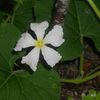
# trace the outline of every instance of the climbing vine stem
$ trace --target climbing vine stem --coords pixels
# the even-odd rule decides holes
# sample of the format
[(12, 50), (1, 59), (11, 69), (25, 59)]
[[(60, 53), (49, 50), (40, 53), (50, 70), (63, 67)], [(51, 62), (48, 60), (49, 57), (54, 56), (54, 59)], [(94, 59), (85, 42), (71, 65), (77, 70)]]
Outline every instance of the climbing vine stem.
[(11, 20), (11, 24), (13, 24), (15, 16), (15, 14), (20, 5), (19, 2), (15, 7), (13, 12)]
[(80, 84), (88, 81), (100, 75), (100, 71), (98, 71), (94, 73), (89, 76), (87, 76), (83, 78), (71, 79), (61, 79), (60, 81), (65, 83), (69, 83)]
[[(83, 50), (80, 56), (80, 64), (79, 68), (81, 76), (83, 77), (84, 73), (84, 69), (83, 71), (84, 65), (84, 48)], [(84, 43), (82, 34), (80, 39), (81, 43), (83, 46), (84, 47)]]
[(87, 0), (87, 1), (94, 11), (100, 20), (100, 11), (93, 1), (94, 0)]

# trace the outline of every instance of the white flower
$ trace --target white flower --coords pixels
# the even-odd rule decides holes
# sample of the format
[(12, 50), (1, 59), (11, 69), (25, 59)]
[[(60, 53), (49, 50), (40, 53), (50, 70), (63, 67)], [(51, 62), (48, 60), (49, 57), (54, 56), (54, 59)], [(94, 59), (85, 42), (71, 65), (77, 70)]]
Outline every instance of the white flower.
[(20, 39), (19, 39), (15, 48), (13, 49), (16, 51), (20, 51), (24, 48), (25, 48), (29, 47), (34, 46), (34, 49), (31, 50), (30, 53), (29, 53), (21, 59), (23, 60), (20, 62), (23, 64), (25, 63), (30, 66), (33, 71), (36, 71), (37, 67), (36, 67), (39, 60), (40, 50), (42, 54), (44, 58), (44, 59), (47, 63), (48, 65), (52, 67), (61, 60), (62, 57), (58, 52), (51, 48), (45, 45), (48, 44), (49, 44), (55, 47), (59, 47), (64, 41), (63, 36), (63, 30), (61, 26), (59, 25), (55, 25), (52, 30), (48, 32), (48, 33), (44, 38), (45, 32), (45, 31), (48, 27), (49, 26), (47, 21), (43, 21), (45, 22), (37, 23), (31, 23), (30, 26), (32, 31), (34, 31), (37, 37), (37, 40), (36, 40), (27, 32), (22, 34)]

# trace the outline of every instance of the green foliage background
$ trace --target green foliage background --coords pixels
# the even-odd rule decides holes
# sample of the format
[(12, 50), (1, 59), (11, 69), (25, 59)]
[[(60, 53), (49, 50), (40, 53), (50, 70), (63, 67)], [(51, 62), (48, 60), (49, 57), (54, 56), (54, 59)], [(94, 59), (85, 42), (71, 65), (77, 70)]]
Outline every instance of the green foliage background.
[[(13, 11), (12, 12), (14, 13), (9, 13), (1, 11), (0, 12), (0, 100), (59, 100), (60, 94), (60, 80), (59, 76), (55, 70), (51, 69), (47, 69), (46, 70), (45, 65), (41, 64), (38, 65), (38, 69), (34, 74), (34, 71), (31, 75), (29, 72), (23, 70), (13, 71), (13, 67), (15, 63), (15, 61), (19, 58), (21, 58), (24, 53), (13, 53), (13, 49), (17, 41), (20, 37), (22, 32), (24, 32), (28, 30), (31, 22), (34, 22), (33, 16), (35, 16), (36, 20), (36, 22), (40, 22), (46, 20), (50, 22), (52, 17), (52, 11), (55, 0), (17, 0), (13, 2), (17, 2), (14, 7)], [(61, 54), (63, 56), (62, 61), (71, 60), (72, 60), (80, 56), (83, 50), (83, 42), (84, 37), (87, 37), (92, 39), (98, 51), (100, 51), (100, 24), (96, 16), (87, 3), (83, 0), (71, 0), (68, 11), (65, 17), (64, 28), (64, 37), (66, 41), (65, 42), (58, 50)], [(98, 4), (100, 2), (98, 1), (94, 1)], [(34, 9), (34, 14), (33, 12)]]

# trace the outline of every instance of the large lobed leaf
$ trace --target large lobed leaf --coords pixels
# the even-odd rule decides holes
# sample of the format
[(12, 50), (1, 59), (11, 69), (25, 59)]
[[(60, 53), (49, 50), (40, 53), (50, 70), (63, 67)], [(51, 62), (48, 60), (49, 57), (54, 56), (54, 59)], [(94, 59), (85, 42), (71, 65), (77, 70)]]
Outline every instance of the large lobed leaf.
[(32, 12), (32, 8), (33, 4), (32, 5), (32, 0), (22, 0), (24, 1), (21, 0), (22, 3), (19, 3), (16, 7), (16, 9), (14, 13), (14, 23), (13, 21), (14, 25), (15, 25), (23, 32), (27, 30), (30, 24), (33, 20)]
[(36, 19), (37, 21), (41, 21), (40, 22), (45, 20), (50, 21), (50, 20), (52, 16), (53, 5), (55, 1), (56, 0), (34, 0), (34, 8)]
[(5, 74), (6, 76), (1, 75), (2, 71), (0, 69), (0, 75), (3, 77), (1, 78), (0, 79), (0, 100), (59, 100), (59, 90), (60, 92), (59, 84), (60, 86), (58, 76), (56, 72), (52, 70), (47, 70), (41, 65), (39, 65), (39, 69), (34, 73), (31, 76), (29, 73), (25, 72), (14, 73), (8, 74), (6, 71)]
[(71, 60), (75, 58), (79, 57), (83, 49), (83, 45), (81, 41), (83, 37), (87, 37), (92, 39), (94, 42), (96, 47), (100, 52), (100, 24), (95, 15), (88, 4), (83, 0), (71, 0), (68, 12), (66, 15), (65, 19), (64, 32), (64, 36), (66, 41), (65, 42), (61, 47), (61, 48), (58, 49), (61, 53), (63, 57), (62, 60)]
[(20, 36), (20, 32), (21, 33), (14, 25), (10, 24), (1, 24), (0, 27), (0, 100), (59, 100), (60, 90), (60, 86), (59, 77), (57, 73), (53, 70), (48, 70), (45, 68), (40, 64), (38, 65), (38, 69), (35, 73), (31, 74), (22, 70), (13, 72), (12, 68), (13, 68), (14, 61), (16, 61), (20, 56), (21, 58), (22, 54), (17, 55), (17, 54), (12, 53), (14, 47), (16, 43), (16, 42)]
[[(8, 67), (12, 65), (12, 62), (13, 60), (16, 61), (19, 55), (18, 55), (15, 57), (15, 55), (13, 55), (13, 49), (15, 45), (16, 42), (20, 36), (20, 31), (14, 26), (10, 24), (1, 24), (0, 27), (0, 62), (1, 60), (0, 64), (0, 68), (6, 67), (6, 69), (11, 67)], [(12, 59), (13, 56), (14, 58), (16, 59)], [(13, 63), (14, 65), (14, 62)]]

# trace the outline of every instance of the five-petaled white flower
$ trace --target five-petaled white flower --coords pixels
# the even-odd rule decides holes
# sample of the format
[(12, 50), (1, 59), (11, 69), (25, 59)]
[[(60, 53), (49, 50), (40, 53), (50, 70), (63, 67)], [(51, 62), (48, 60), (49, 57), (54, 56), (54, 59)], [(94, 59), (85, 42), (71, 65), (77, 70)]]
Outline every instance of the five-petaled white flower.
[(44, 21), (40, 23), (31, 23), (30, 26), (31, 30), (34, 31), (37, 37), (37, 40), (36, 40), (27, 32), (22, 34), (20, 39), (19, 39), (15, 48), (13, 49), (16, 51), (20, 51), (24, 48), (31, 47), (33, 46), (35, 48), (31, 50), (27, 55), (23, 57), (21, 63), (23, 64), (25, 63), (30, 66), (33, 71), (36, 71), (37, 67), (36, 67), (39, 60), (40, 50), (42, 54), (44, 58), (44, 59), (47, 63), (48, 65), (52, 67), (61, 60), (62, 57), (58, 52), (51, 48), (46, 45), (47, 44), (49, 44), (55, 47), (59, 47), (64, 41), (63, 36), (63, 30), (61, 26), (59, 25), (55, 25), (52, 30), (48, 32), (48, 33), (44, 38), (45, 32), (45, 31), (48, 27), (49, 25), (47, 21)]

